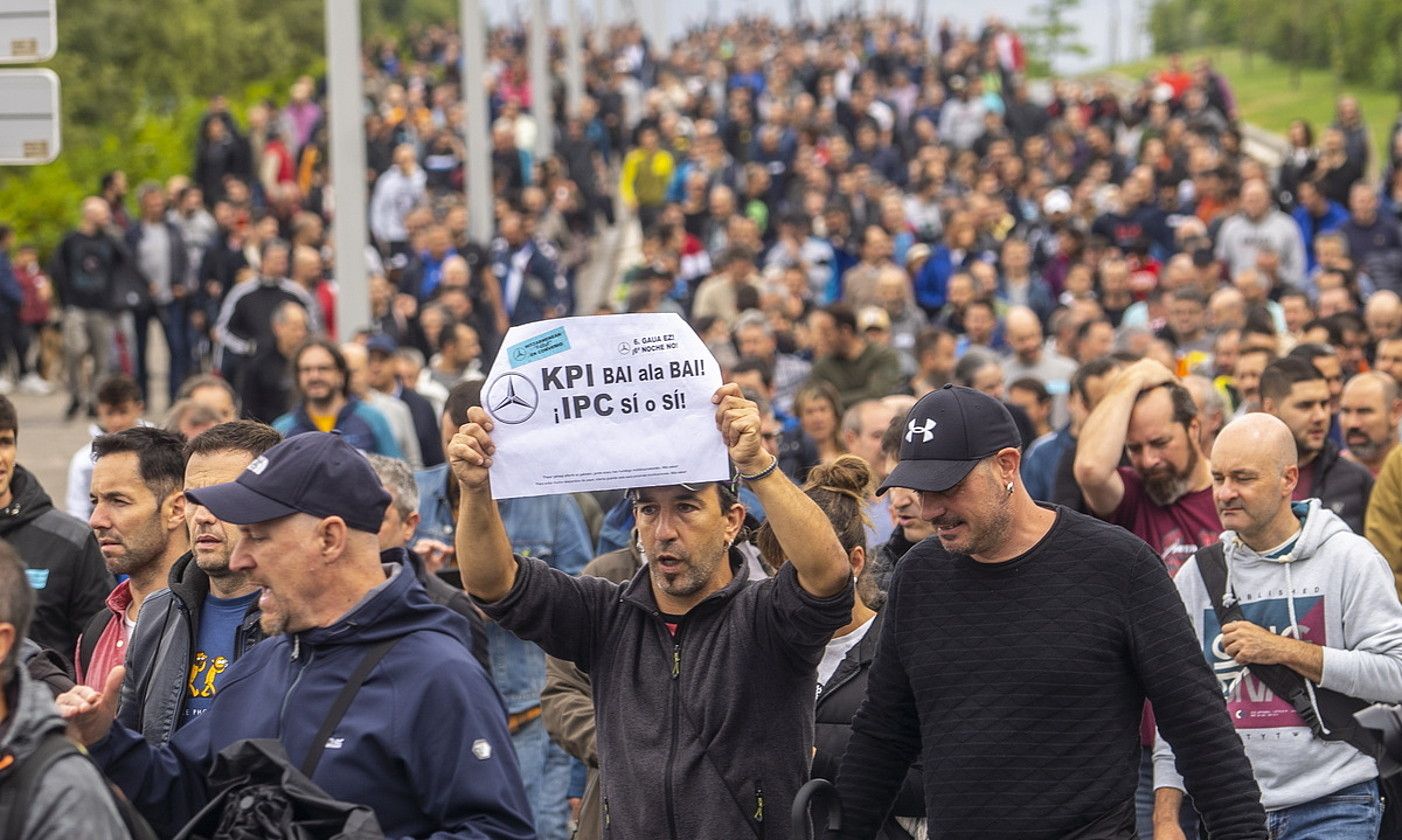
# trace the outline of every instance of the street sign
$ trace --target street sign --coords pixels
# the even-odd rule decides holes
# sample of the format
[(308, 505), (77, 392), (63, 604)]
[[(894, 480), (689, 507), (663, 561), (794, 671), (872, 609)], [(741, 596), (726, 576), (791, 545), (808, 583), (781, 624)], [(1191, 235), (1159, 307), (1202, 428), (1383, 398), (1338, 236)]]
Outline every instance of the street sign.
[(51, 163), (60, 153), (59, 96), (59, 77), (46, 68), (0, 70), (0, 165), (33, 165)]
[(54, 56), (57, 44), (56, 11), (56, 0), (0, 0), (0, 63), (35, 63), (49, 60)]

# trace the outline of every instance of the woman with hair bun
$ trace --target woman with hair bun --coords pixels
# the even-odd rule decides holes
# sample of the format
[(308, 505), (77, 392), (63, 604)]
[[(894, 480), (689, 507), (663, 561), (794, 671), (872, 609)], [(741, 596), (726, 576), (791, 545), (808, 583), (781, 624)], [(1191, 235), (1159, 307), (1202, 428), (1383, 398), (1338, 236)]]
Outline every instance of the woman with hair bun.
[[(871, 606), (885, 603), (874, 564), (868, 564), (864, 510), (874, 477), (866, 461), (856, 455), (846, 454), (813, 467), (803, 488), (829, 519), (851, 563), (857, 594), (849, 623), (835, 632), (818, 667), (813, 776), (833, 780), (851, 734), (851, 722), (866, 693), (868, 675), (880, 635), (881, 615)], [(911, 768), (890, 816), (876, 840), (910, 840), (925, 837), (924, 799), (919, 768)], [(786, 559), (767, 523), (756, 534), (756, 542), (765, 560), (777, 570)], [(815, 805), (814, 824), (822, 818)]]

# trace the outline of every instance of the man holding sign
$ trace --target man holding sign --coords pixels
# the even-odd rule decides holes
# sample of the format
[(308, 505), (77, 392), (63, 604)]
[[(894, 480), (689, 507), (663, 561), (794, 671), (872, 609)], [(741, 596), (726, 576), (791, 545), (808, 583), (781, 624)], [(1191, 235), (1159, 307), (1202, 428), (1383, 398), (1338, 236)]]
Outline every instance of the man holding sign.
[(714, 435), (709, 401), (721, 382), (720, 368), (705, 344), (679, 315), (662, 313), (569, 318), (516, 326), (509, 331), (483, 387), (481, 405), (496, 425), (494, 441), (512, 468), (493, 475), (493, 497), (502, 499), (597, 490), (621, 490), (640, 486), (724, 480), (730, 475), (724, 447)]
[(498, 465), (492, 434), (499, 427), (482, 408), (473, 408), (448, 449), (450, 465), (461, 489), (456, 551), (465, 586), (489, 616), (512, 632), (589, 673), (595, 694), (604, 824), (615, 836), (685, 838), (789, 837), (787, 815), (797, 789), (807, 777), (812, 749), (816, 668), (832, 633), (851, 619), (851, 568), (830, 523), (819, 508), (778, 470), (775, 458), (762, 447), (759, 410), (731, 383), (713, 393), (715, 420), (739, 479), (747, 481), (757, 495), (789, 562), (774, 578), (751, 584), (739, 553), (731, 547), (745, 520), (733, 480), (632, 489), (644, 567), (626, 584), (565, 575), (532, 558), (516, 557), (492, 497), (491, 474), (519, 468), (505, 452)]

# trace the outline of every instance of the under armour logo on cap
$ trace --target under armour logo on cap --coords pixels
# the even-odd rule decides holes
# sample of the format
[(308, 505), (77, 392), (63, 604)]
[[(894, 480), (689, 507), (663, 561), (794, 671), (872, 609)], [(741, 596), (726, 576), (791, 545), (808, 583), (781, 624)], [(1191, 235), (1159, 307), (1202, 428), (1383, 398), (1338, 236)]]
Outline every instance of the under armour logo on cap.
[(915, 434), (920, 433), (922, 443), (929, 442), (933, 437), (932, 430), (936, 427), (937, 423), (933, 420), (929, 418), (925, 418), (922, 424), (918, 425), (916, 419), (911, 419), (908, 423), (905, 438), (906, 442), (912, 442)]
[(878, 489), (878, 495), (893, 486), (932, 492), (944, 492), (959, 483), (978, 462), (1008, 447), (1019, 447), (1021, 443), (1017, 428), (1006, 408), (997, 399), (970, 388), (950, 385), (925, 394), (908, 413), (900, 446), (900, 460)]

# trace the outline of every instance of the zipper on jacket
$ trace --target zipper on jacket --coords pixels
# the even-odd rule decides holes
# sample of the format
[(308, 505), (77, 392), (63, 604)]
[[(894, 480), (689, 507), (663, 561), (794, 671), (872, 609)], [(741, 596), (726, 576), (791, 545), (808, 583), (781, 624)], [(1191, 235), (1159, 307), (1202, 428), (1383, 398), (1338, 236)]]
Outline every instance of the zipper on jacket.
[[(301, 664), (300, 670), (284, 696), (278, 718), (278, 737), (282, 737), (285, 716), (291, 696), (295, 691), (303, 677), (315, 658), (314, 649)], [(298, 641), (298, 637), (294, 635), (294, 650)]]
[(670, 742), (668, 756), (664, 774), (664, 791), (665, 807), (670, 840), (679, 840), (677, 828), (673, 787), (674, 781), (674, 766), (678, 748), (680, 721), (680, 691), (679, 680), (681, 668), (681, 637), (684, 626), (679, 624), (673, 637), (671, 681), (671, 701)]
[(757, 781), (755, 788), (755, 810), (753, 816), (754, 820), (760, 825), (760, 837), (764, 835), (763, 827), (764, 819), (764, 796), (761, 783)]
[(603, 813), (603, 823), (605, 832), (611, 832), (611, 821), (610, 816), (609, 801), (607, 797), (604, 797), (602, 801)]

